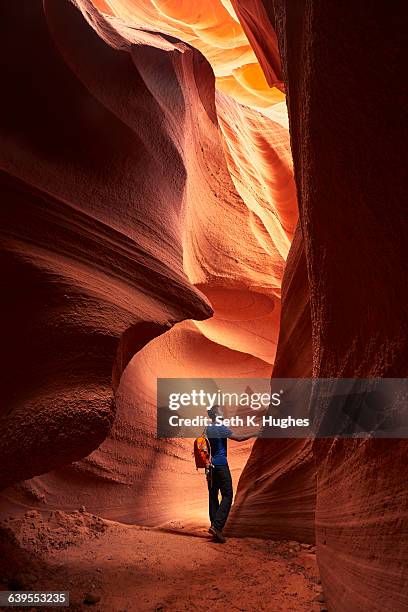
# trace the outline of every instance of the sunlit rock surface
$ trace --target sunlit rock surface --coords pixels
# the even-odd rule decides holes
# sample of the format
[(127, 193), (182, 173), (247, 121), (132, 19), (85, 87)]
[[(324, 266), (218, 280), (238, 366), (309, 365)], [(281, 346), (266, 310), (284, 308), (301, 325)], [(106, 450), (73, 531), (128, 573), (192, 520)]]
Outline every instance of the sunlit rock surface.
[[(294, 164), (297, 183), (310, 295), (313, 376), (325, 377), (407, 377), (408, 353), (406, 259), (407, 216), (404, 203), (406, 199), (406, 170), (402, 162), (406, 143), (401, 127), (408, 100), (402, 95), (400, 75), (404, 72), (402, 51), (406, 28), (406, 6), (397, 2), (392, 11), (380, 10), (377, 4), (298, 2), (277, 0), (264, 2), (269, 22), (276, 25), (286, 83)], [(408, 603), (406, 574), (407, 558), (408, 483), (402, 457), (406, 456), (407, 444), (404, 440), (317, 441), (312, 449), (317, 468), (316, 533), (319, 566), (329, 611), (406, 610)], [(246, 27), (255, 33), (269, 25), (257, 12), (249, 11)], [(290, 372), (290, 358), (278, 351), (278, 361), (285, 361)], [(237, 0), (242, 16), (251, 3)], [(254, 445), (253, 457), (257, 456), (261, 442)], [(282, 310), (282, 335), (284, 331), (285, 303)], [(297, 358), (292, 365), (299, 372)], [(308, 344), (306, 328), (303, 344)]]
[[(110, 18), (114, 25), (119, 19), (121, 28), (131, 26), (142, 27), (146, 30), (169, 34), (190, 44), (202, 52), (209, 62), (214, 71), (218, 89), (230, 95), (243, 104), (266, 110), (275, 104), (284, 102), (283, 84), (280, 72), (279, 56), (276, 52), (276, 74), (266, 76), (260, 64), (256, 47), (251, 45), (240, 23), (230, 0), (207, 0), (203, 2), (193, 2), (189, 0), (102, 0), (92, 0), (93, 5)], [(89, 2), (81, 0), (82, 7)]]
[[(6, 32), (2, 39), (2, 62), (13, 62), (6, 71), (2, 104), (1, 182), (3, 195), (2, 215), (2, 262), (5, 291), (3, 297), (4, 310), (0, 482), (4, 486), (87, 455), (107, 436), (114, 413), (112, 398), (112, 368), (116, 373), (115, 386), (127, 360), (152, 338), (166, 330), (171, 323), (187, 318), (204, 319), (212, 314), (207, 299), (194, 288), (183, 271), (182, 222), (186, 175), (185, 165), (159, 107), (138, 74), (129, 54), (115, 53), (93, 33), (70, 2), (12, 2), (5, 11)], [(130, 335), (125, 359), (115, 365), (119, 340), (129, 328), (136, 332)], [(20, 42), (16, 51), (14, 33), (19, 29)]]
[[(180, 1), (76, 0), (79, 11), (65, 0), (21, 1), (6, 5), (2, 61), (7, 62), (5, 92), (2, 97), (2, 243), (6, 285), (3, 348), (5, 352), (0, 474), (3, 487), (25, 478), (24, 484), (6, 489), (3, 499), (8, 508), (27, 505), (73, 508), (81, 504), (106, 516), (132, 522), (162, 524), (176, 517), (204, 518), (205, 482), (193, 471), (190, 442), (156, 440), (154, 380), (158, 376), (269, 376), (273, 368), (274, 376), (407, 376), (406, 171), (402, 161), (406, 145), (400, 121), (407, 104), (400, 93), (404, 3), (385, 11), (374, 4), (243, 0)], [(407, 610), (406, 581), (407, 482), (404, 441), (262, 441), (256, 442), (241, 479), (228, 529), (241, 534), (316, 540), (324, 591), (330, 611)], [(288, 95), (292, 148), (300, 209), (300, 226), (293, 240), (297, 217), (284, 92)], [(236, 478), (244, 464), (250, 446), (231, 446), (231, 463)]]
[[(313, 543), (315, 538), (316, 469), (312, 451), (313, 441), (300, 439), (264, 439), (257, 440), (241, 476), (235, 501), (228, 523), (228, 532), (233, 535), (243, 535), (250, 536), (259, 535), (276, 539), (293, 539)], [(311, 377), (311, 328), (309, 294), (302, 236), (299, 226), (293, 240), (287, 263), (282, 286), (282, 312), (279, 339), (273, 373), (276, 378), (299, 377)]]
[[(279, 110), (273, 120), (256, 106), (244, 106), (221, 88), (204, 56), (190, 44), (204, 52), (199, 43), (168, 27), (152, 28), (144, 12), (107, 18), (108, 8), (78, 0), (79, 11), (68, 1), (31, 3), (28, 21), (37, 33), (21, 54), (50, 65), (57, 74), (55, 89), (49, 94), (50, 83), (39, 83), (30, 94), (35, 99), (36, 126), (45, 113), (39, 91), (61, 111), (58, 121), (52, 116), (44, 134), (15, 160), (12, 170), (21, 180), (37, 186), (41, 198), (55, 191), (54, 215), (62, 215), (58, 202), (68, 202), (67, 216), (78, 215), (60, 253), (61, 234), (52, 225), (53, 242), (45, 245), (50, 274), (44, 278), (45, 296), (53, 293), (63, 256), (69, 264), (55, 301), (70, 304), (65, 318), (58, 320), (61, 330), (57, 344), (43, 349), (50, 350), (43, 377), (38, 379), (38, 386), (57, 379), (58, 354), (67, 356), (59, 374), (64, 382), (49, 395), (45, 423), (52, 424), (40, 450), (42, 460), (37, 462), (38, 446), (28, 446), (26, 455), (6, 457), (13, 443), (3, 452), (9, 463), (18, 461), (19, 471), (7, 471), (3, 485), (25, 478), (23, 485), (8, 488), (3, 495), (8, 509), (30, 504), (40, 507), (87, 508), (109, 518), (155, 525), (177, 518), (205, 517), (205, 480), (194, 470), (190, 441), (163, 441), (155, 439), (157, 376), (270, 377), (279, 333), (281, 283), (284, 266), (298, 217), (288, 133)], [(102, 388), (110, 411), (100, 431), (81, 422), (82, 404), (92, 416)], [(83, 354), (83, 341), (76, 330), (83, 322), (87, 343), (106, 333), (112, 349)], [(252, 444), (231, 445), (231, 464), (236, 481)], [(64, 387), (73, 360), (83, 385), (91, 380), (93, 395)], [(62, 398), (74, 406), (75, 426), (67, 428), (56, 418)], [(30, 229), (29, 225), (12, 252), (20, 261), (29, 256)], [(38, 304), (49, 327), (41, 328), (41, 342), (47, 342), (53, 321), (42, 293)], [(98, 236), (84, 253), (84, 210)], [(22, 419), (35, 412), (36, 396), (21, 404)], [(230, 8), (227, 17), (244, 41), (245, 36)], [(39, 323), (32, 309), (30, 326), (22, 332), (30, 336)], [(24, 439), (12, 417), (7, 422), (16, 439)], [(29, 204), (24, 202), (15, 214), (15, 228)], [(40, 150), (49, 137), (52, 141), (52, 152)], [(75, 328), (67, 339), (64, 325), (68, 323)], [(184, 490), (192, 492), (185, 503), (180, 503)], [(103, 251), (105, 234), (111, 251)], [(115, 265), (121, 272), (120, 282), (116, 282)], [(114, 429), (107, 433), (116, 409)], [(241, 64), (233, 50), (234, 68)], [(34, 215), (39, 210), (29, 194)], [(35, 281), (27, 293), (39, 291)], [(113, 405), (111, 385), (118, 391)], [(31, 476), (50, 470), (48, 474), (27, 480)], [(18, 12), (10, 10), (10, 25)], [(97, 368), (103, 354), (104, 370)], [(246, 40), (249, 57), (255, 58)], [(229, 58), (224, 71), (232, 70)], [(126, 310), (124, 319), (117, 303)], [(44, 241), (39, 227), (37, 238)]]

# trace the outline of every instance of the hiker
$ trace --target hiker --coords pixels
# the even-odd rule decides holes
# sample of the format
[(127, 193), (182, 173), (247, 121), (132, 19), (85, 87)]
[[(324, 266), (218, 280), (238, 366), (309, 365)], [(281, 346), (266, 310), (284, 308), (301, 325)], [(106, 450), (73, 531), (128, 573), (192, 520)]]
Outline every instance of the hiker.
[[(221, 419), (223, 415), (219, 406), (216, 406), (207, 411), (208, 415), (212, 422), (206, 429), (206, 435), (209, 440), (211, 449), (211, 465), (208, 470), (207, 474), (207, 478), (209, 494), (209, 513), (211, 524), (209, 531), (214, 537), (215, 540), (221, 543), (226, 542), (222, 532), (231, 508), (233, 497), (233, 491), (231, 475), (227, 458), (227, 438), (240, 442), (247, 440), (255, 436), (253, 433), (240, 435), (234, 433), (224, 425), (216, 423), (216, 417), (220, 415)], [(219, 502), (219, 492), (221, 492), (221, 502)]]

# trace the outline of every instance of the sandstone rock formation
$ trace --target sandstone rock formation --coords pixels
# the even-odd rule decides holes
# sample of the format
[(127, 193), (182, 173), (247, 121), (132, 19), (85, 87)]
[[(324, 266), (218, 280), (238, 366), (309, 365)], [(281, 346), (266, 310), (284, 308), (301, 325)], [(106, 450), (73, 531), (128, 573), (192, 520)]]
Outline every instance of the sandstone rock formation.
[(262, 69), (267, 65), (262, 59), (255, 45), (251, 45), (242, 26), (237, 17), (231, 0), (207, 0), (201, 3), (170, 0), (77, 0), (77, 4), (83, 9), (91, 4), (107, 17), (112, 24), (123, 32), (126, 38), (132, 38), (131, 26), (154, 32), (165, 33), (184, 41), (200, 51), (210, 62), (216, 78), (217, 89), (230, 95), (243, 104), (267, 110), (273, 105), (284, 101), (283, 86), (280, 71), (280, 65), (275, 36), (275, 68), (278, 74), (273, 77)]
[[(406, 30), (404, 2), (323, 2), (319, 0), (209, 0), (201, 3), (153, 0), (60, 0), (21, 0), (7, 4), (1, 55), (6, 79), (1, 104), (2, 263), (5, 273), (0, 471), (4, 507), (75, 508), (82, 504), (102, 516), (153, 525), (164, 524), (172, 517), (202, 518), (205, 487), (192, 468), (189, 442), (155, 439), (155, 381), (158, 376), (268, 376), (283, 377), (395, 377), (407, 375), (407, 267), (403, 115), (407, 102), (400, 89), (404, 68), (401, 51)], [(230, 533), (316, 541), (324, 592), (331, 612), (402, 611), (408, 608), (406, 580), (408, 499), (404, 441), (354, 440), (257, 440), (241, 478), (229, 526)], [(230, 448), (235, 478), (245, 464), (250, 445)], [(288, 134), (286, 93), (300, 218), (299, 226)], [(191, 498), (180, 502), (187, 489)]]
[[(140, 78), (128, 54), (112, 52), (85, 23), (76, 9), (67, 2), (45, 3), (35, 1), (10, 4), (5, 11), (7, 31), (2, 40), (2, 62), (14, 61), (12, 67), (3, 69), (6, 79), (2, 104), (2, 262), (5, 273), (4, 315), (0, 481), (3, 486), (85, 456), (107, 436), (113, 417), (112, 394), (112, 369), (120, 339), (127, 333), (127, 359), (152, 338), (163, 332), (175, 321), (191, 317), (199, 319), (211, 316), (209, 302), (192, 286), (183, 272), (181, 219), (185, 184), (185, 167), (160, 108)], [(86, 51), (80, 68), (78, 62), (83, 44)], [(16, 31), (21, 42), (15, 49)], [(60, 48), (53, 35), (60, 34)]]
[[(61, 416), (60, 397), (49, 390), (46, 419), (47, 436), (41, 450), (42, 464), (38, 459), (39, 449), (32, 443), (18, 461), (19, 471), (5, 468), (16, 460), (15, 439), (23, 439), (12, 413), (6, 422), (14, 437), (4, 449), (4, 486), (25, 478), (22, 484), (4, 491), (3, 507), (16, 509), (28, 503), (38, 508), (75, 509), (82, 505), (104, 517), (153, 525), (205, 515), (205, 480), (194, 471), (190, 442), (156, 440), (156, 378), (162, 376), (270, 376), (275, 354), (280, 320), (280, 289), (285, 261), (298, 218), (288, 134), (282, 112), (274, 111), (275, 97), (260, 107), (243, 107), (234, 86), (232, 98), (223, 88), (214, 91), (214, 76), (207, 61), (189, 42), (206, 52), (217, 74), (221, 71), (222, 22), (213, 28), (214, 41), (201, 47), (195, 33), (165, 20), (153, 27), (144, 3), (125, 20), (118, 3), (115, 17), (105, 4), (77, 1), (78, 9), (64, 0), (27, 8), (38, 37), (30, 42), (41, 50), (46, 45), (47, 57), (59, 79), (52, 100), (64, 110), (62, 125), (69, 133), (68, 144), (61, 140), (46, 157), (32, 145), (29, 151), (36, 164), (26, 162), (27, 151), (14, 161), (14, 172), (39, 186), (40, 198), (45, 189), (68, 202), (66, 216), (85, 214), (98, 220), (97, 234), (107, 235), (111, 249), (107, 255), (99, 241), (88, 247), (84, 261), (84, 234), (79, 220), (68, 236), (81, 252), (81, 261), (69, 241), (63, 246), (69, 272), (59, 281), (61, 236), (54, 227), (54, 248), (45, 247), (50, 274), (43, 279), (44, 293), (54, 291), (53, 282), (64, 284), (63, 298), (54, 297), (57, 309), (67, 302), (71, 307), (60, 320), (59, 346), (50, 348), (49, 361), (43, 364), (49, 383), (55, 385), (59, 374), (62, 400), (70, 403), (79, 423), (74, 427), (52, 425)], [(65, 334), (65, 326), (83, 325), (87, 343), (105, 334), (111, 342), (111, 353), (100, 347), (105, 369), (97, 372), (96, 349), (84, 359), (82, 342), (72, 330), (73, 346)], [(81, 420), (82, 401), (94, 415), (93, 402), (103, 389), (110, 412), (104, 429), (97, 434)], [(248, 60), (257, 61), (236, 18), (222, 9), (222, 14), (245, 42), (245, 55), (232, 44), (224, 69), (231, 72)], [(82, 385), (92, 380), (93, 394), (62, 386), (70, 377), (63, 375), (74, 359)], [(37, 342), (49, 342), (50, 328), (57, 326), (37, 285), (32, 283), (27, 291), (36, 294), (48, 324)], [(252, 443), (231, 448), (233, 474), (238, 478)], [(30, 226), (13, 250), (17, 259), (27, 258)], [(36, 409), (36, 396), (18, 406), (22, 421)], [(24, 201), (15, 213), (16, 228), (28, 204)], [(58, 370), (55, 351), (70, 360)], [(123, 271), (125, 254), (128, 262), (117, 284), (114, 265)], [(179, 503), (186, 488), (191, 494), (184, 504)], [(30, 427), (39, 437), (43, 433), (35, 422)], [(30, 326), (39, 326), (33, 309)], [(116, 392), (115, 405), (111, 404), (111, 385)], [(107, 433), (115, 410), (116, 418), (111, 433)], [(33, 217), (38, 211), (37, 201), (31, 203)], [(62, 157), (53, 174), (54, 157)], [(120, 307), (125, 309), (129, 319), (122, 320)], [(84, 157), (89, 148), (92, 154), (85, 165)], [(84, 310), (92, 296), (92, 311)], [(40, 226), (35, 238), (43, 240)], [(24, 56), (33, 55), (29, 46)], [(55, 201), (54, 214), (60, 213)]]
[[(313, 350), (311, 364), (315, 377), (403, 377), (407, 375), (407, 313), (406, 256), (407, 216), (405, 208), (406, 172), (401, 160), (406, 146), (401, 128), (407, 101), (402, 95), (399, 76), (404, 71), (402, 51), (406, 28), (406, 8), (400, 1), (389, 12), (385, 3), (331, 3), (264, 0), (269, 20), (276, 26), (286, 80), (292, 147), (309, 284)], [(401, 462), (408, 447), (403, 440), (335, 441), (315, 442), (313, 450), (317, 468), (316, 534), (319, 566), (329, 609), (335, 611), (406, 610), (408, 597), (403, 568), (407, 565), (406, 538), (408, 501), (406, 472)], [(257, 14), (252, 12), (246, 28), (256, 28)], [(257, 441), (252, 456), (256, 458), (261, 443)], [(244, 502), (235, 512), (245, 514)], [(278, 350), (278, 361), (288, 358)], [(238, 5), (246, 9), (248, 3), (238, 0)], [(269, 465), (262, 473), (274, 473)]]
[[(228, 524), (228, 533), (251, 536), (262, 533), (263, 537), (280, 538), (292, 538), (300, 541), (313, 543), (315, 538), (316, 469), (312, 451), (313, 441), (306, 439), (262, 439), (257, 440), (240, 479), (237, 493)], [(278, 348), (272, 374), (277, 378), (296, 377), (310, 377), (312, 357), (309, 293), (303, 244), (300, 228), (298, 226), (287, 261), (282, 287), (282, 312)]]

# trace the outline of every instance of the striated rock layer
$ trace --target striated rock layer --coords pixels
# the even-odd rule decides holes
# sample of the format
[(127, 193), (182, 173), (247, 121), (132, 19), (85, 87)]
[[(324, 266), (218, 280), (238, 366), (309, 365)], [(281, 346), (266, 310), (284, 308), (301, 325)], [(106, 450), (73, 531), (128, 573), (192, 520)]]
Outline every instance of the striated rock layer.
[[(6, 220), (17, 241), (8, 248), (19, 261), (31, 258), (31, 246), (40, 241), (43, 255), (32, 259), (33, 275), (43, 275), (41, 283), (28, 279), (23, 296), (37, 295), (38, 303), (24, 319), (22, 335), (30, 337), (39, 360), (29, 364), (40, 393), (48, 393), (44, 411), (38, 413), (38, 395), (22, 385), (18, 410), (3, 421), (13, 434), (4, 450), (4, 486), (25, 478), (23, 484), (5, 489), (2, 506), (5, 512), (28, 506), (73, 510), (82, 505), (104, 517), (154, 526), (173, 519), (194, 520), (206, 516), (205, 479), (194, 470), (190, 441), (156, 440), (156, 378), (162, 376), (197, 377), (270, 377), (279, 331), (281, 283), (285, 261), (298, 217), (287, 128), (255, 109), (243, 105), (224, 91), (214, 90), (214, 76), (205, 58), (190, 45), (172, 37), (186, 31), (162, 26), (165, 35), (149, 31), (145, 13), (134, 11), (125, 23), (123, 16), (107, 17), (105, 4), (77, 0), (78, 10), (69, 2), (61, 0), (30, 5), (26, 18), (36, 34), (21, 52), (44, 66), (44, 74), (55, 74), (56, 90), (44, 81), (23, 83), (34, 100), (31, 119), (44, 131), (30, 146), (11, 129), (5, 152), (18, 145), (23, 151), (10, 166), (10, 203), (19, 178), (28, 195)], [(231, 445), (231, 466), (236, 481), (253, 443)], [(10, 308), (10, 317), (18, 302), (28, 308), (10, 266), (10, 285), (16, 293)], [(29, 420), (33, 436), (24, 453), (17, 458), (19, 441), (25, 440), (22, 424)], [(98, 427), (97, 399), (102, 395), (110, 409), (102, 427)], [(63, 417), (66, 404), (74, 414), (75, 425), (66, 424)], [(43, 435), (40, 423), (47, 429), (41, 449), (36, 438)], [(16, 23), (18, 12), (10, 9), (10, 24)], [(44, 123), (47, 110), (50, 117), (47, 130)], [(18, 471), (6, 468), (17, 461)], [(50, 138), (53, 148), (43, 152)], [(113, 405), (111, 386), (117, 393)], [(75, 371), (75, 386), (69, 382)], [(20, 336), (15, 349), (21, 351)], [(191, 494), (182, 502), (186, 490)]]
[[(2, 97), (2, 260), (7, 288), (4, 310), (0, 474), (1, 487), (38, 475), (3, 494), (8, 508), (26, 504), (72, 509), (81, 504), (106, 516), (149, 524), (164, 524), (171, 517), (202, 517), (205, 482), (194, 473), (189, 442), (156, 440), (154, 434), (156, 376), (268, 376), (274, 364), (274, 376), (407, 376), (407, 327), (405, 169), (400, 161), (406, 147), (400, 122), (407, 104), (400, 91), (405, 6), (398, 1), (391, 12), (377, 3), (326, 3), (316, 0), (213, 0), (203, 3), (126, 0), (77, 0), (79, 11), (65, 0), (21, 1), (6, 6), (2, 62), (13, 60), (13, 70), (5, 69), (5, 93)], [(313, 540), (315, 527), (322, 582), (330, 611), (405, 610), (408, 606), (406, 581), (408, 504), (405, 441), (261, 441), (256, 442), (240, 483), (229, 527), (234, 533)], [(301, 215), (286, 267), (280, 333), (281, 277), (298, 218), (282, 91), (288, 94), (292, 147)], [(231, 460), (235, 477), (245, 461), (249, 446), (232, 447)], [(283, 87), (278, 40), (286, 83)]]
[[(292, 146), (309, 283), (313, 349), (313, 375), (323, 377), (407, 377), (408, 348), (406, 239), (408, 235), (406, 201), (406, 170), (401, 162), (406, 146), (401, 124), (406, 111), (407, 99), (402, 95), (400, 76), (403, 72), (402, 48), (406, 30), (406, 6), (398, 1), (390, 12), (380, 3), (327, 3), (311, 1), (264, 0), (270, 23), (276, 26), (286, 81)], [(335, 611), (379, 611), (384, 609), (407, 610), (408, 594), (405, 570), (407, 566), (408, 482), (403, 460), (408, 448), (404, 440), (336, 440), (315, 442), (313, 452), (317, 467), (316, 530), (318, 561), (329, 609)], [(255, 27), (257, 14), (251, 12), (254, 21), (247, 20), (247, 28)], [(252, 456), (256, 457), (262, 442), (256, 442)], [(278, 350), (278, 360), (289, 360)], [(246, 9), (247, 2), (238, 1), (238, 5)], [(246, 512), (244, 498), (239, 511)], [(274, 472), (270, 465), (263, 473)]]
[[(239, 481), (237, 494), (228, 523), (228, 530), (231, 534), (252, 536), (256, 534), (275, 539), (292, 538), (300, 541), (314, 543), (315, 537), (316, 469), (312, 451), (313, 441), (298, 439), (257, 440)], [(303, 244), (300, 228), (298, 226), (287, 261), (282, 287), (282, 313), (279, 339), (273, 375), (278, 378), (311, 376), (311, 328), (309, 294)]]
[[(3, 300), (3, 355), (0, 474), (2, 487), (89, 454), (107, 435), (115, 412), (112, 402), (112, 371), (120, 339), (123, 338), (113, 386), (117, 385), (120, 374), (130, 357), (152, 338), (166, 330), (171, 323), (187, 318), (203, 319), (212, 314), (206, 298), (193, 287), (183, 272), (181, 219), (186, 178), (185, 167), (169, 125), (163, 119), (163, 113), (138, 74), (128, 53), (113, 53), (86, 25), (78, 11), (67, 2), (49, 2), (31, 1), (10, 4), (5, 11), (6, 33), (2, 39), (2, 62), (13, 58), (13, 70), (3, 69), (6, 80), (2, 100), (1, 186), (3, 191), (2, 220), (2, 261), (6, 291)], [(88, 49), (79, 68), (78, 59), (83, 44)], [(15, 34), (19, 31), (20, 45), (15, 50)], [(61, 47), (56, 47), (55, 32), (60, 37)], [(184, 124), (180, 113), (180, 131)]]
[(165, 33), (184, 41), (200, 51), (208, 60), (215, 74), (217, 88), (245, 105), (261, 109), (267, 113), (271, 106), (284, 102), (284, 97), (279, 55), (275, 38), (275, 71), (266, 73), (262, 68), (267, 66), (258, 50), (259, 46), (252, 44), (252, 39), (248, 40), (247, 32), (240, 23), (231, 0), (207, 0), (203, 2), (194, 2), (175, 0), (102, 0), (76, 0), (83, 7), (91, 2), (113, 25), (121, 30), (127, 39), (133, 35), (128, 27), (142, 28), (154, 32)]

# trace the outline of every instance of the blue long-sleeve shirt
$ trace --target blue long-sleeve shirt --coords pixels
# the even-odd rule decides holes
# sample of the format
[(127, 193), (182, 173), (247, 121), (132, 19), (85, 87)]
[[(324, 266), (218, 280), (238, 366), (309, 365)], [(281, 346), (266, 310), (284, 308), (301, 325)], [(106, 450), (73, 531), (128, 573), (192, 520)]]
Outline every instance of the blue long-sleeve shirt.
[(227, 438), (231, 437), (233, 433), (230, 429), (223, 425), (217, 425), (213, 423), (206, 428), (206, 434), (210, 442), (212, 459), (212, 465), (217, 466), (228, 465), (227, 454)]

